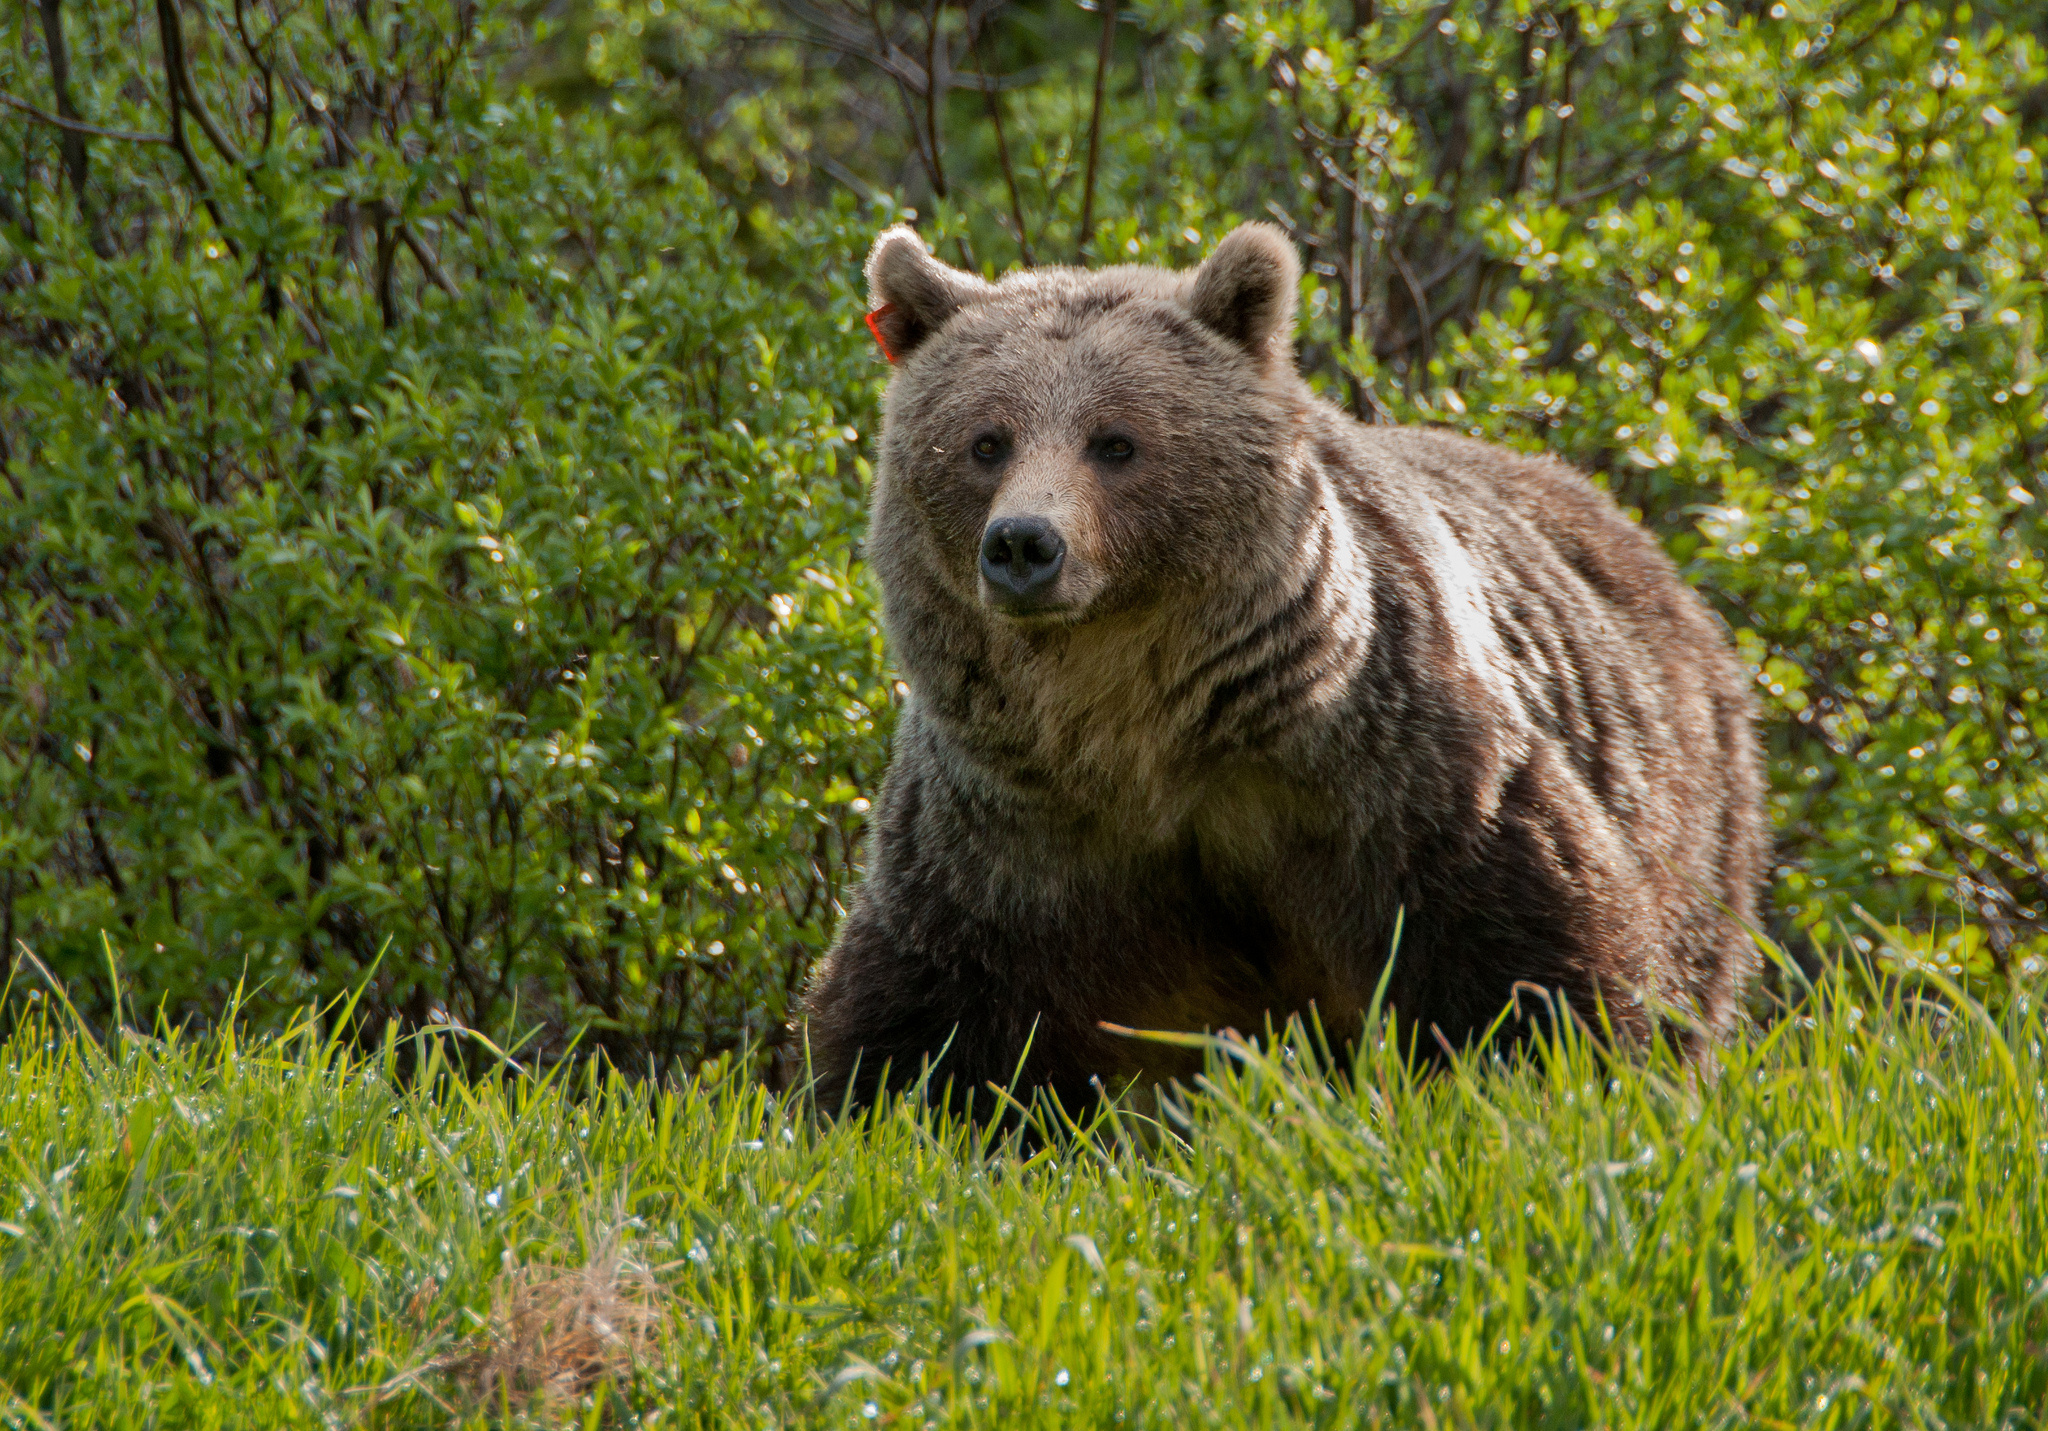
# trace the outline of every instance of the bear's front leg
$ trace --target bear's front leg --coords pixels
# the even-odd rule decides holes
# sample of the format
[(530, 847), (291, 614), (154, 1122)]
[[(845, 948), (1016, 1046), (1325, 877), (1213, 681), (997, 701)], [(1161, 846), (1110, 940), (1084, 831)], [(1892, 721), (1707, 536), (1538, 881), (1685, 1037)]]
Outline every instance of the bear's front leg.
[(963, 1111), (971, 1105), (987, 1108), (997, 1100), (988, 1087), (1045, 1081), (1049, 1067), (1027, 1068), (1033, 1027), (1019, 1018), (1016, 1004), (973, 964), (930, 958), (930, 948), (905, 949), (906, 939), (926, 944), (933, 930), (895, 931), (866, 901), (849, 918), (832, 950), (815, 974), (805, 1001), (807, 1048), (817, 1105), (827, 1113), (868, 1105), (885, 1093), (905, 1091), (926, 1078), (933, 1097)]
[(1037, 1090), (1051, 1091), (1068, 1111), (1078, 1113), (1104, 1093), (1115, 1093), (1143, 1071), (1137, 1047), (1099, 1027), (1085, 997), (1069, 1003), (1039, 978), (1005, 973), (973, 959), (950, 960), (905, 956), (904, 931), (893, 931), (867, 909), (856, 909), (815, 975), (805, 1000), (807, 1050), (816, 1104), (826, 1114), (868, 1106), (884, 1094), (903, 1092), (924, 1081), (928, 1097), (961, 1113), (998, 1117), (1003, 1111), (1002, 1089), (1027, 1104)]
[(914, 1086), (930, 1067), (929, 1089), (955, 1106), (992, 1107), (995, 1089), (1050, 1090), (1073, 1112), (1137, 1079), (1158, 1081), (1198, 1072), (1201, 1058), (1181, 1048), (1119, 1036), (1101, 1025), (1178, 1030), (1258, 1026), (1270, 1006), (1270, 921), (1216, 900), (1204, 887), (1199, 860), (1185, 843), (1154, 846), (1104, 832), (1081, 801), (1006, 784), (943, 742), (928, 716), (913, 703), (899, 727), (896, 756), (868, 832), (866, 880), (831, 949), (812, 976), (802, 1010), (819, 1107), (828, 1111)]

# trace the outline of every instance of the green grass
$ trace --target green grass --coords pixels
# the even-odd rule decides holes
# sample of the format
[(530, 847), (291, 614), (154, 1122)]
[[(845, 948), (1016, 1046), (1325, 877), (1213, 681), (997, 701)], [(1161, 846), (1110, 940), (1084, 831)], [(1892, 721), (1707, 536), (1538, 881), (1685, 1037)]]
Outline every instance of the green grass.
[[(0, 1057), (0, 1423), (35, 1426), (447, 1426), (525, 1418), (577, 1425), (1377, 1425), (1408, 1427), (2041, 1426), (2048, 1399), (2048, 1217), (2041, 1015), (2018, 999), (2000, 1016), (1916, 1012), (1836, 994), (1723, 1053), (1720, 1077), (1702, 1083), (1660, 1060), (1609, 1070), (1578, 1040), (1511, 1071), (1474, 1065), (1417, 1085), (1378, 1047), (1345, 1084), (1303, 1075), (1289, 1058), (1222, 1053), (1172, 1136), (1060, 1140), (1034, 1155), (899, 1107), (854, 1125), (824, 1125), (728, 1075), (660, 1089), (617, 1075), (464, 1080), (430, 1050), (422, 1077), (400, 1084), (399, 1045), (353, 1058), (309, 1029), (262, 1043), (125, 1036), (106, 1049), (33, 1012)], [(476, 1366), (453, 1367), (554, 1270), (607, 1261), (628, 1266), (610, 1316), (656, 1307), (636, 1363), (566, 1401), (478, 1400)]]

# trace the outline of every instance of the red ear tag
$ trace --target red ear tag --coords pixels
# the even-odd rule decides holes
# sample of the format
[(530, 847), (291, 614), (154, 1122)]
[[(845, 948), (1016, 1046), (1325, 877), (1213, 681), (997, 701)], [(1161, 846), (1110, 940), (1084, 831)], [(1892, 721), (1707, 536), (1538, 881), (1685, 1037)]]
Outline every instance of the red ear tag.
[(895, 312), (895, 304), (886, 304), (881, 307), (865, 315), (865, 322), (887, 361), (893, 365), (899, 361), (897, 357), (877, 320)]

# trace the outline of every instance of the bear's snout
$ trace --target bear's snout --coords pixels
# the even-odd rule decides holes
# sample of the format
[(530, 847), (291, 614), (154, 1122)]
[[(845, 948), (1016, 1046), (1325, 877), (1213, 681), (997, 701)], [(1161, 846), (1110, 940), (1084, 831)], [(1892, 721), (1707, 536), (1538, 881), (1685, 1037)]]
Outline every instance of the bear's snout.
[(1066, 561), (1067, 543), (1050, 520), (1040, 516), (1001, 517), (989, 523), (984, 532), (980, 552), (980, 568), (992, 606), (1018, 615), (1044, 609)]

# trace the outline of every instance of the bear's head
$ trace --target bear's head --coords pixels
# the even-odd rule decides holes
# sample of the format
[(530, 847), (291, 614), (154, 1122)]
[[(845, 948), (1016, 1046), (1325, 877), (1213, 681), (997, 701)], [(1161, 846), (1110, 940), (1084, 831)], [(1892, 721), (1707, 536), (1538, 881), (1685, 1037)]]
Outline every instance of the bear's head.
[(896, 368), (887, 397), (870, 548), (892, 608), (940, 597), (988, 626), (1023, 633), (1076, 626), (1198, 597), (1238, 577), (1255, 582), (1275, 553), (1294, 554), (1288, 519), (1303, 504), (1299, 484), (1288, 481), (1308, 395), (1294, 368), (1290, 341), (1300, 269), (1291, 244), (1271, 225), (1249, 224), (1232, 231), (1195, 270), (1040, 268), (989, 281), (943, 264), (904, 226), (882, 233), (867, 264), (875, 333)]

